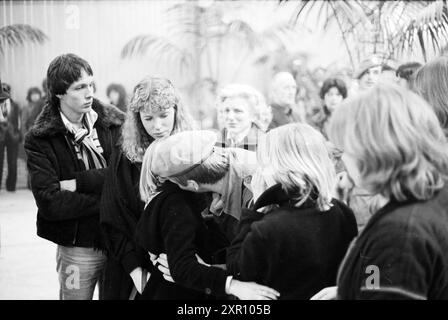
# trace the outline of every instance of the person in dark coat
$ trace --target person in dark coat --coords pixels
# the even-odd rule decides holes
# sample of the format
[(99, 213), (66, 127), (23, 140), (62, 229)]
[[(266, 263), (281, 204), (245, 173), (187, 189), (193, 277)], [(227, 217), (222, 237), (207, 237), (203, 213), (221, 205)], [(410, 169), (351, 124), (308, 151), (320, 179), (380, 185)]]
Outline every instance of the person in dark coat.
[(17, 164), (19, 145), (23, 138), (23, 135), (21, 131), (21, 112), (20, 108), (11, 98), (10, 86), (0, 81), (0, 190), (2, 186), (3, 169), (5, 149), (7, 156), (7, 167), (8, 165), (6, 184), (6, 190), (12, 192), (16, 191), (17, 173)]
[[(213, 137), (214, 145), (209, 147), (213, 149), (206, 161), (212, 164), (201, 166), (197, 166), (192, 170), (171, 179), (174, 183), (178, 184), (181, 188), (186, 188), (190, 191), (203, 193), (207, 201), (208, 205), (201, 213), (210, 232), (215, 234), (215, 241), (217, 250), (213, 255), (213, 265), (218, 265), (225, 268), (225, 251), (235, 237), (239, 221), (242, 217), (243, 209), (248, 208), (252, 206), (253, 195), (250, 186), (250, 182), (257, 167), (257, 161), (255, 152), (238, 148), (223, 148), (218, 145), (218, 137), (209, 131), (203, 130), (204, 135)], [(166, 261), (166, 254), (161, 254), (157, 261), (163, 268), (163, 271), (166, 277), (170, 278), (169, 267)], [(203, 183), (211, 180), (217, 183)], [(215, 176), (222, 177), (216, 181)]]
[[(32, 126), (37, 117), (38, 113), (34, 110), (40, 106), (38, 106), (41, 102), (42, 98), (42, 94), (41, 90), (37, 87), (32, 87), (28, 89), (28, 90), (26, 99), (28, 103), (22, 113), (23, 115), (24, 132), (26, 133)], [(40, 112), (42, 109), (42, 107), (40, 107)]]
[[(336, 292), (339, 299), (425, 299), (448, 299), (448, 233), (448, 187), (446, 183), (448, 174), (448, 142), (432, 107), (416, 94), (396, 85), (389, 84), (376, 86), (353, 99), (342, 104), (333, 116), (329, 126), (330, 137), (338, 147), (344, 150), (343, 159), (349, 174), (355, 183), (382, 197), (382, 204), (370, 219), (363, 231), (351, 247), (342, 264), (338, 276), (337, 291), (333, 290), (333, 299)], [(332, 296), (327, 292), (319, 296), (324, 299)]]
[[(211, 185), (221, 181), (227, 171), (224, 159), (220, 154), (215, 154), (216, 134), (210, 131), (184, 131), (154, 143), (147, 149), (143, 160), (140, 184), (140, 194), (147, 206), (136, 230), (136, 241), (152, 255), (167, 254), (167, 259), (173, 282), (166, 279), (157, 268), (151, 276), (143, 294), (152, 299), (189, 299), (222, 298), (227, 294), (234, 295), (241, 299), (275, 299), (279, 293), (274, 290), (254, 283), (235, 280), (223, 269), (211, 265), (213, 252), (217, 249), (212, 247), (201, 212), (207, 204), (201, 193), (209, 190), (192, 187), (198, 194), (191, 192), (189, 182), (186, 186), (178, 182), (190, 171), (201, 170), (207, 174), (202, 177)], [(215, 235), (210, 235), (213, 240)]]
[(60, 299), (91, 299), (97, 282), (99, 282), (101, 299), (101, 278), (105, 260), (104, 245), (99, 226), (99, 203), (105, 175), (112, 148), (115, 143), (124, 114), (113, 106), (105, 105), (93, 98), (92, 90), (93, 72), (87, 61), (73, 54), (66, 54), (56, 57), (50, 64), (47, 75), (50, 98), (34, 125), (26, 135), (25, 144), (28, 168), (31, 178), (31, 187), (38, 208), (37, 219), (37, 235), (57, 244), (57, 267), (60, 283)]
[(101, 202), (101, 225), (107, 245), (109, 258), (106, 264), (105, 281), (105, 292), (104, 299), (139, 299), (145, 285), (147, 276), (151, 273), (153, 266), (146, 251), (135, 243), (134, 236), (135, 230), (144, 208), (144, 203), (140, 200), (139, 189), (139, 183), (142, 159), (145, 151), (153, 141), (164, 138), (170, 134), (192, 128), (194, 124), (192, 119), (182, 102), (178, 93), (169, 80), (161, 78), (146, 77), (135, 87), (133, 96), (129, 106), (119, 142), (115, 145), (110, 164), (110, 169), (106, 177)]
[(227, 251), (227, 269), (235, 278), (245, 281), (253, 281), (273, 288), (281, 293), (280, 299), (293, 300), (309, 299), (316, 291), (336, 283), (337, 269), (351, 241), (357, 234), (356, 220), (352, 211), (342, 203), (332, 197), (336, 180), (334, 166), (329, 156), (324, 137), (317, 130), (306, 124), (297, 123), (282, 126), (268, 132), (265, 142), (259, 146), (259, 170), (252, 181), (255, 201), (253, 211), (245, 214), (239, 225), (239, 233)]
[(32, 108), (29, 109), (29, 112), (24, 123), (25, 125), (25, 131), (27, 132), (33, 125), (35, 121), (39, 115), (42, 111), (43, 107), (46, 105), (48, 96), (47, 83), (46, 79), (45, 78), (42, 82), (42, 89), (43, 89), (41, 98), (35, 103), (33, 104)]

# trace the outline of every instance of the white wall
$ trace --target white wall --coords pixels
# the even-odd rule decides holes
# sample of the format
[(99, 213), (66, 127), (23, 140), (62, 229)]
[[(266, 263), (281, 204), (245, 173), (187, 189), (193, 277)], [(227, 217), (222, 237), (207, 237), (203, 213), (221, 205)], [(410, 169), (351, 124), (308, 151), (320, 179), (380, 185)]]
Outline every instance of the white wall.
[[(32, 86), (40, 86), (49, 63), (57, 55), (70, 52), (80, 55), (92, 65), (97, 84), (97, 96), (104, 99), (106, 86), (113, 81), (123, 83), (129, 94), (137, 82), (147, 74), (165, 76), (173, 80), (176, 85), (180, 87), (186, 82), (173, 68), (165, 63), (155, 63), (148, 58), (120, 59), (120, 52), (125, 43), (135, 36), (149, 32), (162, 35), (168, 32), (166, 25), (163, 20), (163, 14), (166, 8), (173, 5), (176, 1), (111, 0), (95, 1), (90, 0), (72, 1), (4, 1), (0, 2), (0, 26), (19, 23), (26, 23), (41, 29), (50, 38), (44, 45), (27, 45), (6, 50), (6, 54), (0, 58), (0, 75), (3, 81), (10, 83), (13, 88), (13, 98), (24, 104), (27, 89)], [(309, 30), (302, 30), (300, 40), (295, 47), (312, 54), (314, 65), (328, 65), (335, 61), (344, 61), (345, 55), (344, 48), (340, 47), (334, 34), (321, 35)], [(225, 48), (226, 54), (221, 69), (223, 83), (234, 81), (251, 84), (264, 92), (270, 75), (268, 70), (252, 65), (249, 58), (238, 72), (234, 71), (241, 57), (240, 48)], [(276, 1), (231, 1), (241, 7), (240, 14), (251, 21), (256, 28), (263, 29), (279, 20), (289, 18), (295, 4), (278, 9)], [(79, 27), (73, 19), (73, 8), (79, 8)]]

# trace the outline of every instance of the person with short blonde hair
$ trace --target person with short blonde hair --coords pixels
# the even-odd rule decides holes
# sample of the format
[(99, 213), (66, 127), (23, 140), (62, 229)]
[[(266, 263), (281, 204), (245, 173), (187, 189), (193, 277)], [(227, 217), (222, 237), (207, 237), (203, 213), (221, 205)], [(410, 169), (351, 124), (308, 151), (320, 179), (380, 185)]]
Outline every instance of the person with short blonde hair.
[(417, 70), (414, 77), (414, 80), (411, 84), (411, 89), (413, 90), (425, 99), (433, 108), (441, 124), (446, 136), (448, 136), (448, 56), (444, 55), (436, 58), (426, 64)]
[(221, 129), (221, 138), (217, 145), (223, 147), (237, 147), (252, 151), (256, 151), (258, 141), (266, 130), (269, 124), (269, 109), (263, 96), (259, 91), (249, 85), (239, 84), (229, 84), (221, 89), (218, 93), (216, 106), (218, 110), (217, 116)]
[(382, 196), (383, 206), (375, 212), (345, 258), (339, 272), (337, 294), (340, 299), (448, 299), (448, 258), (445, 253), (448, 249), (448, 190), (446, 183), (448, 172), (448, 143), (434, 111), (421, 97), (399, 86), (390, 84), (377, 86), (343, 103), (335, 112), (330, 122), (329, 133), (330, 139), (344, 152), (342, 158), (353, 181), (373, 194)]
[(285, 125), (269, 131), (265, 140), (261, 143), (258, 152), (259, 168), (252, 182), (255, 204), (252, 210), (244, 212), (245, 219), (240, 222), (239, 233), (227, 251), (227, 269), (238, 279), (246, 281), (255, 281), (273, 288), (281, 293), (280, 299), (309, 299), (316, 291), (336, 282), (337, 269), (351, 241), (357, 234), (356, 222), (352, 211), (341, 202), (332, 197), (335, 183), (335, 170), (322, 134), (307, 124), (298, 123)]

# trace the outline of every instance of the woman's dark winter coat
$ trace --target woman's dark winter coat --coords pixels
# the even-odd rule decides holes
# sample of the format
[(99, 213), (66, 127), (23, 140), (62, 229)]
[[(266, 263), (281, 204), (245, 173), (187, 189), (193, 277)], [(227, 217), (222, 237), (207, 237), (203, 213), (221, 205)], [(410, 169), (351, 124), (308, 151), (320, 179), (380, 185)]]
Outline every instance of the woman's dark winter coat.
[(135, 268), (140, 267), (147, 270), (152, 271), (152, 265), (148, 253), (138, 246), (135, 242), (134, 235), (136, 227), (144, 208), (144, 204), (139, 195), (139, 183), (141, 167), (141, 163), (135, 162), (131, 162), (124, 154), (121, 149), (121, 145), (117, 144), (112, 154), (109, 170), (106, 176), (101, 200), (100, 221), (106, 244), (108, 255), (105, 274), (105, 286), (104, 299), (117, 299), (124, 300), (128, 299), (134, 285), (132, 280), (130, 274)]
[[(69, 133), (62, 121), (58, 107), (47, 104), (26, 136), (25, 143), (25, 148), (27, 155), (27, 164), (31, 179), (31, 188), (38, 208), (37, 219), (37, 234), (41, 237), (63, 246), (70, 246), (104, 248), (99, 226), (99, 212), (100, 196), (103, 185), (106, 169), (96, 169), (87, 171), (82, 161), (77, 158), (73, 145), (69, 138)], [(92, 106), (93, 110), (98, 113), (98, 119), (95, 124), (99, 140), (104, 151), (103, 156), (108, 161), (114, 144), (118, 135), (118, 130), (124, 118), (124, 114), (115, 107), (102, 104), (99, 100), (94, 99)], [(60, 181), (76, 179), (76, 192), (64, 191), (60, 188)]]
[(333, 206), (329, 210), (322, 212), (317, 209), (314, 201), (309, 200), (299, 207), (295, 207), (294, 204), (282, 189), (281, 185), (277, 184), (265, 191), (255, 203), (254, 210), (270, 205), (279, 205), (265, 214), (255, 211), (246, 210), (239, 226), (239, 233), (228, 250), (227, 259), (227, 270), (236, 278), (243, 281), (253, 281), (275, 289), (281, 294), (280, 299), (298, 300), (308, 299), (325, 287), (335, 286), (338, 267), (344, 256), (351, 240), (357, 235), (357, 225), (352, 211), (342, 203), (336, 200), (332, 202)]
[(170, 271), (175, 284), (164, 280), (159, 270), (153, 272), (142, 296), (147, 299), (165, 300), (170, 299), (203, 299), (225, 296), (225, 284), (227, 276), (226, 271), (218, 268), (206, 266), (197, 262), (196, 253), (207, 263), (213, 263), (213, 255), (219, 248), (216, 235), (210, 232), (200, 212), (206, 207), (207, 203), (202, 194), (198, 194), (182, 190), (175, 184), (166, 181), (163, 187), (163, 191), (159, 194), (148, 204), (137, 226), (136, 235), (137, 243), (150, 252), (157, 255), (163, 253), (167, 254)]
[(338, 277), (338, 299), (370, 299), (374, 300), (411, 299), (448, 300), (448, 187), (444, 187), (429, 201), (418, 201), (412, 200), (404, 202), (391, 201), (372, 216), (358, 238), (354, 243), (341, 266)]

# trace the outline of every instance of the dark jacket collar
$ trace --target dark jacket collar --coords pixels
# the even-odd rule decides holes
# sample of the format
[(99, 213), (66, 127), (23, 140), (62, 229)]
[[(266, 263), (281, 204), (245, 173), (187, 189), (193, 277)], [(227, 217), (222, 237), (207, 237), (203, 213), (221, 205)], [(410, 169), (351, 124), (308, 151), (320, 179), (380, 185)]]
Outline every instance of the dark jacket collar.
[(281, 105), (277, 103), (272, 103), (271, 105), (272, 113), (275, 114), (279, 115), (288, 116), (292, 114), (292, 107), (288, 105)]
[[(284, 206), (295, 206), (296, 200), (292, 199), (283, 189), (281, 184), (279, 183), (272, 186), (263, 192), (257, 200), (254, 205), (253, 209), (257, 210), (266, 206), (273, 205), (277, 205), (281, 207)], [(316, 204), (316, 202), (310, 199), (301, 204), (300, 208), (305, 208), (314, 207)]]
[(416, 204), (423, 201), (418, 201), (417, 199), (411, 198), (405, 201), (400, 202), (392, 198), (392, 199), (379, 209), (371, 216), (366, 225), (362, 231), (363, 232), (359, 235), (365, 234), (374, 226), (375, 226), (377, 222), (381, 220), (391, 212), (401, 208), (402, 207), (409, 205)]
[[(30, 131), (30, 135), (38, 137), (45, 137), (52, 136), (58, 133), (63, 133), (67, 130), (62, 121), (58, 108), (47, 102)], [(104, 128), (108, 128), (112, 126), (118, 126), (122, 124), (126, 115), (113, 105), (105, 104), (94, 98), (92, 105), (92, 109), (98, 114), (98, 119), (95, 126), (99, 126)]]

